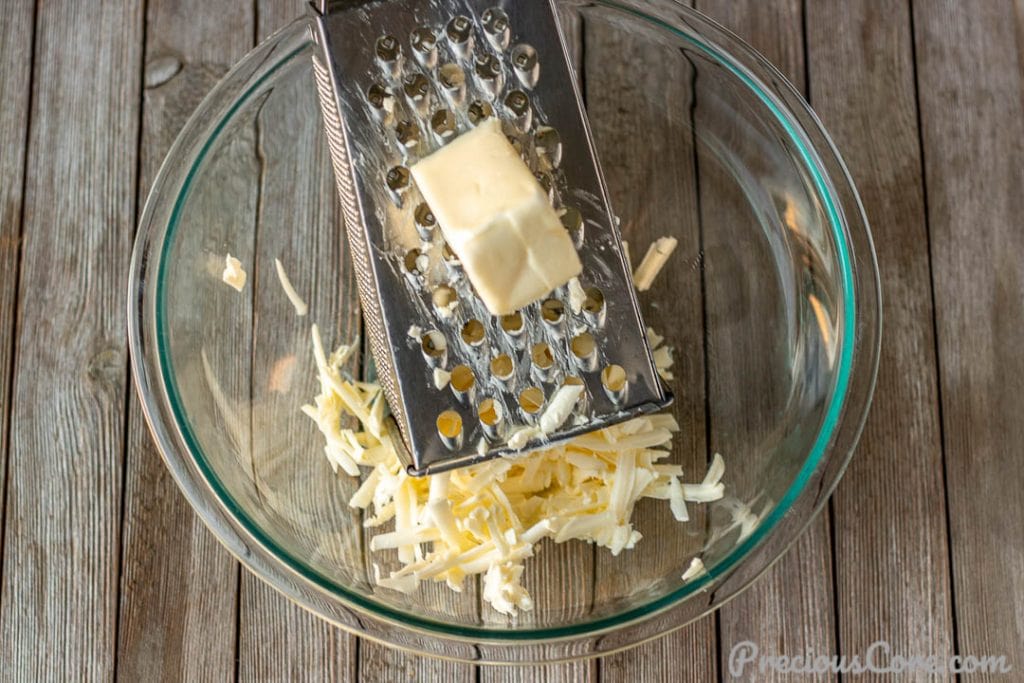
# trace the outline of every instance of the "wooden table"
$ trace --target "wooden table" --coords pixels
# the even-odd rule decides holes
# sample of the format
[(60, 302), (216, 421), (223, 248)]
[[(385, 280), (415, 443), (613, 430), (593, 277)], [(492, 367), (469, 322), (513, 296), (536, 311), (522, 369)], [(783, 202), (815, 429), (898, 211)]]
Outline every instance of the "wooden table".
[(1024, 673), (1024, 230), (1024, 6), (1022, 0), (698, 0), (697, 6), (751, 42), (805, 92), (844, 154), (862, 195), (876, 241), (884, 294), (884, 343), (874, 406), (856, 456), (827, 509), (774, 569), (720, 612), (658, 641), (606, 659), (539, 669), (489, 669), (410, 657), (352, 637), (308, 615), (241, 569), (191, 512), (158, 459), (129, 383), (123, 292), (134, 229), (145, 193), (169, 144), (200, 98), (236, 59), (301, 9), (299, 0), (171, 0), (84, 2), (5, 0), (0, 8), (0, 522), (0, 677), (4, 680), (405, 680), (729, 680), (726, 659), (734, 643), (751, 639), (772, 654), (862, 654), (877, 639), (903, 654), (1007, 655), (1018, 680)]

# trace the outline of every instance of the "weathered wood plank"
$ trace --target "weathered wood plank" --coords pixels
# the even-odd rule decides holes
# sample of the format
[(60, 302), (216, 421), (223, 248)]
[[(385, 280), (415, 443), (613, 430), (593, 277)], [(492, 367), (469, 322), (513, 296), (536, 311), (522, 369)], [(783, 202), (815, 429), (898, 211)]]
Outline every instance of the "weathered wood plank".
[[(1019, 541), (1024, 524), (1024, 471), (1021, 467), (1024, 359), (1018, 339), (1024, 324), (1024, 223), (1024, 31), (1024, 4), (1007, 2), (970, 3), (915, 1), (913, 7), (935, 302), (946, 466), (959, 654), (1006, 656), (1016, 672), (1024, 666), (1021, 644), (1024, 640), (1024, 548)], [(1002, 675), (977, 678), (992, 681)]]
[(3, 525), (10, 410), (10, 380), (14, 355), (15, 320), (18, 265), (20, 251), (27, 138), (31, 96), (31, 75), (34, 26), (34, 1), (19, 0), (8, 4), (0, 15), (0, 35), (5, 36), (0, 43), (0, 92), (4, 93), (4, 104), (0, 109), (0, 150), (4, 150), (0, 163), (0, 559), (3, 555), (4, 539)]
[[(225, 680), (234, 676), (238, 565), (199, 520), (171, 479), (147, 430), (137, 396), (131, 401), (126, 463), (121, 596), (117, 673), (123, 680)], [(252, 11), (237, 11), (236, 3), (194, 1), (149, 3), (147, 15), (139, 193), (140, 206), (166, 152), (189, 115), (221, 75), (252, 46)]]
[(598, 663), (596, 659), (577, 662), (537, 666), (533, 665), (509, 667), (479, 667), (480, 675), (479, 679), (481, 683), (495, 683), (499, 681), (503, 683), (586, 683), (598, 680)]
[(8, 490), (0, 615), (0, 656), (6, 675), (16, 680), (107, 680), (114, 669), (127, 356), (123, 288), (134, 221), (143, 14), (139, 2), (112, 2), (101, 5), (43, 3), (38, 7), (32, 115), (29, 139), (20, 290), (26, 302), (19, 308), (12, 398)]
[(949, 565), (945, 516), (931, 293), (915, 97), (909, 7), (898, 0), (844, 0), (808, 3), (807, 21), (811, 92), (817, 110), (844, 155), (859, 188), (874, 233), (882, 282), (885, 334), (873, 407), (857, 452), (833, 499), (839, 643), (844, 653), (862, 653), (879, 638), (889, 641), (895, 652), (949, 655), (953, 652)]
[(418, 683), (440, 682), (449, 683), (473, 683), (476, 679), (476, 667), (462, 663), (419, 656), (362, 639), (359, 642), (359, 680), (367, 683), (390, 681), (406, 681)]
[(348, 682), (356, 680), (357, 648), (355, 637), (319, 618), (288, 600), (265, 583), (243, 570), (241, 601), (238, 681), (269, 682), (307, 681)]
[[(723, 671), (728, 671), (728, 655), (739, 642), (752, 641), (768, 654), (835, 653), (834, 599), (832, 592), (831, 547), (829, 529), (829, 512), (826, 508), (785, 557), (743, 594), (723, 607), (719, 613), (721, 665)], [(697, 0), (697, 8), (739, 35), (767, 58), (802, 92), (806, 94), (802, 3), (798, 0), (783, 0), (765, 3), (754, 0)], [(758, 395), (770, 400), (773, 392), (750, 385), (759, 373), (739, 371), (743, 386), (729, 384), (716, 379), (729, 374), (729, 368), (740, 368), (759, 356), (749, 348), (753, 340), (767, 338), (753, 329), (754, 334), (732, 339), (718, 338), (712, 330), (712, 339), (716, 352), (710, 362), (712, 407), (710, 419), (714, 422), (718, 406), (737, 402), (736, 391), (742, 391), (746, 402)], [(713, 181), (700, 184), (702, 209), (709, 225), (725, 225), (731, 220), (743, 220), (742, 216), (730, 217), (732, 201)], [(732, 300), (719, 286), (733, 281), (731, 277), (716, 277), (716, 264), (712, 255), (707, 262), (707, 305), (710, 319), (724, 319)], [(779, 680), (784, 677), (772, 671), (762, 673), (752, 669), (745, 672), (744, 680)], [(766, 405), (765, 415), (771, 414), (770, 405)], [(835, 679), (824, 675), (818, 680)]]

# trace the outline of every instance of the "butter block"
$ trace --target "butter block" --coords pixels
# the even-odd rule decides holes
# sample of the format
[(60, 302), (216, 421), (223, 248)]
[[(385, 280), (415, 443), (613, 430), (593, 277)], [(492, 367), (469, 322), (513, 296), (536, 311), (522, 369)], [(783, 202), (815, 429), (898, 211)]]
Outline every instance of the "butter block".
[(571, 240), (539, 183), (504, 135), (499, 121), (492, 117), (411, 167), (411, 172), (416, 184), (435, 217), (445, 239), (462, 263), (465, 273), (490, 312), (495, 315), (510, 314), (543, 297), (581, 273), (582, 265)]

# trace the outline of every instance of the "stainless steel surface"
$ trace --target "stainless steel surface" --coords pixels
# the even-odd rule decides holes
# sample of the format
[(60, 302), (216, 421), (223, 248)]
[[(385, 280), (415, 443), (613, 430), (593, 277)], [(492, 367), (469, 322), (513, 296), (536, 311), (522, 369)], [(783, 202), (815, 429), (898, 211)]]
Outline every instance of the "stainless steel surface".
[[(562, 427), (530, 442), (531, 448), (558, 441), (664, 407), (671, 399), (657, 377), (621, 243), (553, 7), (548, 2), (391, 0), (332, 5), (328, 14), (317, 16), (315, 70), (357, 275), (368, 336), (382, 384), (408, 451), (409, 470), (418, 474), (444, 470), (512, 452), (506, 441), (518, 428), (532, 424), (544, 410), (523, 411), (520, 394), (536, 386), (548, 400), (563, 383), (578, 376), (584, 382), (584, 397)], [(515, 329), (488, 313), (448, 250), (409, 174), (410, 166), (491, 114), (500, 117), (505, 132), (543, 185), (574, 239), (584, 266), (580, 281), (589, 294), (583, 311), (572, 311), (566, 286), (524, 309)], [(452, 369), (463, 365), (472, 372), (472, 390), (435, 385), (434, 368)], [(614, 365), (623, 367), (628, 381), (621, 391), (608, 392), (602, 384), (601, 370)], [(438, 415), (449, 409), (459, 414), (463, 430), (456, 439), (439, 433)], [(504, 418), (499, 425), (483, 425), (477, 413), (480, 401), (492, 398)], [(572, 340), (589, 334), (597, 345), (595, 353), (583, 359), (571, 351)], [(504, 354), (515, 361), (511, 378), (492, 374), (492, 360)], [(483, 330), (484, 339), (466, 339), (467, 326)], [(458, 303), (451, 310), (444, 306), (454, 295)]]

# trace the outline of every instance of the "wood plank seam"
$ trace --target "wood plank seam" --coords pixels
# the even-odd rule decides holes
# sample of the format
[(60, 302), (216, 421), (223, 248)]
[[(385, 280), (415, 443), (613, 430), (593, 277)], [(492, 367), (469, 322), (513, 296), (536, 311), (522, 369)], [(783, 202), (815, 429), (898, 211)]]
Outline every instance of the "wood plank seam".
[[(842, 656), (843, 650), (841, 639), (839, 602), (837, 598), (839, 591), (837, 566), (836, 515), (834, 497), (830, 495), (826, 505), (819, 514), (825, 515), (828, 532), (831, 587), (832, 635), (835, 655)], [(803, 68), (803, 93), (809, 105), (813, 105), (813, 97), (809, 48), (808, 13), (808, 0), (801, 0), (801, 25)]]
[[(22, 140), (21, 169), (18, 225), (14, 248), (14, 266), (9, 345), (8, 362), (5, 367), (0, 367), (0, 373), (6, 372), (4, 394), (7, 398), (0, 433), (4, 437), (0, 447), (0, 452), (3, 456), (3, 473), (0, 479), (0, 586), (3, 581), (6, 520), (7, 490), (9, 479), (11, 436), (13, 421), (14, 370), (17, 359), (17, 344), (18, 318), (20, 313), (21, 265), (24, 236), (25, 209), (25, 198), (28, 179), (27, 169), (30, 146), (31, 117), (34, 101), (34, 80), (36, 61), (36, 43), (38, 4), (33, 2), (29, 51), (30, 58), (29, 71), (26, 86), (26, 113)], [(0, 605), (2, 605), (2, 593), (0, 593)]]
[(915, 20), (915, 2), (907, 0), (911, 41), (912, 68), (921, 183), (924, 214), (924, 230), (927, 243), (929, 291), (932, 311), (931, 319), (936, 369), (935, 378), (940, 452), (942, 463), (942, 488), (945, 500), (944, 511), (947, 546), (950, 550), (947, 554), (949, 578), (948, 587), (952, 612), (950, 616), (953, 654), (958, 657), (961, 653), (959, 627), (956, 617), (958, 604), (954, 576), (953, 536), (949, 492), (949, 459), (946, 443), (946, 428), (943, 403), (942, 364), (940, 350), (934, 265), (934, 254), (926, 166), (926, 152), (923, 135), (922, 111)]
[[(130, 421), (132, 397), (135, 390), (131, 379), (131, 359), (130, 354), (125, 357), (125, 375), (129, 380), (126, 385), (123, 410), (121, 474), (120, 491), (119, 533), (120, 545), (117, 556), (115, 585), (116, 589), (115, 614), (113, 642), (114, 646), (113, 663), (113, 679), (118, 681), (121, 628), (123, 603), (121, 599), (121, 591), (126, 555), (126, 526), (125, 522), (127, 502), (128, 458), (128, 447), (130, 436)], [(142, 153), (144, 114), (145, 57), (148, 35), (148, 23), (146, 19), (149, 0), (142, 0), (141, 14), (142, 18), (142, 38), (140, 50), (141, 57), (138, 72), (138, 95), (136, 125), (136, 156), (132, 243), (137, 232), (141, 208)]]
[[(701, 304), (703, 379), (705, 458), (709, 464), (713, 456), (712, 437), (712, 416), (709, 348), (710, 338), (708, 308), (707, 274), (704, 261), (705, 247), (705, 228), (701, 187), (700, 155), (698, 150), (697, 123), (698, 92), (697, 94), (698, 70), (692, 59), (684, 50), (680, 50), (683, 57), (690, 65), (691, 74), (689, 87), (692, 94), (688, 110), (693, 156), (693, 174), (695, 185), (695, 203), (698, 242), (699, 248), (700, 300)], [(720, 610), (716, 610), (713, 615), (714, 652), (715, 674), (718, 682), (722, 683), (724, 675), (721, 665), (722, 659), (722, 627)], [(704, 517), (705, 537), (710, 537), (711, 529), (710, 514)]]
[[(826, 515), (829, 541), (829, 557), (831, 576), (831, 583), (832, 633), (835, 655), (842, 656), (843, 652), (841, 637), (839, 599), (839, 582), (837, 569), (836, 514), (834, 496), (830, 495), (827, 504), (820, 514)], [(801, 0), (801, 25), (803, 64), (803, 91), (809, 105), (813, 106), (813, 98), (809, 44), (810, 40), (808, 26), (808, 0)]]
[[(42, 290), (53, 281), (70, 286), (46, 308), (28, 307), (19, 310), (18, 355), (25, 354), (14, 374), (8, 471), (14, 483), (6, 500), (3, 589), (7, 596), (0, 613), (5, 635), (2, 658), (8, 670), (22, 677), (106, 677), (112, 673), (116, 644), (112, 639), (118, 588), (112, 584), (120, 551), (120, 472), (123, 454), (123, 405), (127, 384), (125, 375), (122, 292), (118, 286), (134, 217), (136, 182), (132, 169), (138, 131), (131, 110), (135, 83), (125, 76), (140, 56), (134, 41), (142, 21), (137, 9), (127, 5), (121, 13), (108, 6), (76, 19), (71, 13), (41, 14), (48, 6), (39, 2), (34, 22), (33, 117), (29, 134), (24, 200), (27, 211), (20, 230), (33, 239), (20, 250), (21, 297), (33, 286)], [(93, 272), (76, 255), (76, 246), (108, 265)], [(79, 230), (54, 238), (64, 219), (82, 219)], [(35, 606), (21, 599), (27, 582), (34, 583)], [(55, 496), (67, 504), (40, 509), (38, 502)], [(112, 126), (127, 144), (119, 145), (106, 133)], [(57, 391), (40, 389), (56, 379)], [(71, 572), (76, 582), (62, 581), (64, 572)], [(90, 60), (86, 71), (74, 57)]]
[[(700, 155), (698, 151), (697, 122), (698, 93), (697, 95), (698, 73), (697, 66), (684, 49), (679, 52), (690, 67), (690, 79), (689, 88), (691, 95), (688, 110), (688, 116), (691, 139), (697, 233), (699, 253), (699, 273), (702, 332), (701, 336), (702, 344), (704, 423), (705, 459), (708, 464), (713, 456), (710, 395), (711, 391), (709, 349), (710, 338), (707, 299), (707, 275), (704, 262), (705, 246), (705, 226), (704, 222), (701, 186)], [(715, 675), (719, 683), (723, 682), (723, 671), (719, 665), (722, 660), (722, 631), (720, 610), (716, 610), (712, 617), (713, 623)], [(704, 517), (704, 531), (707, 538), (710, 534), (711, 524), (710, 515)]]

